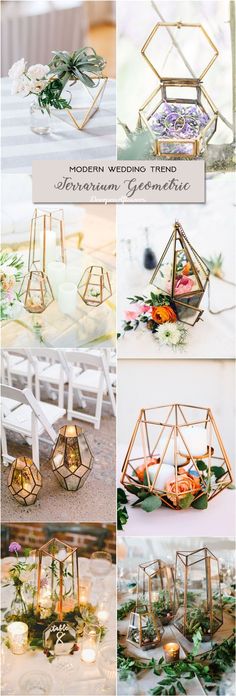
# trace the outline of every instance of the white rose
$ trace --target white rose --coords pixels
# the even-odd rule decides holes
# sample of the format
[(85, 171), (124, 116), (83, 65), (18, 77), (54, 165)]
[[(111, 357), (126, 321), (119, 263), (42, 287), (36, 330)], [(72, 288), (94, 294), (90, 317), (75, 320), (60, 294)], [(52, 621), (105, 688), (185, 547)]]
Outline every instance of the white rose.
[(16, 94), (20, 94), (23, 96), (27, 96), (30, 94), (31, 90), (31, 84), (30, 80), (27, 79), (25, 75), (22, 75), (22, 76), (15, 80), (13, 80), (11, 91), (12, 95)]
[(45, 88), (48, 83), (46, 80), (37, 80), (35, 81), (31, 81), (31, 89), (30, 87), (31, 92), (38, 94)]
[(18, 61), (14, 63), (8, 72), (10, 79), (15, 80), (21, 76), (22, 76), (25, 71), (26, 64), (24, 58), (23, 58)]
[(50, 69), (48, 65), (36, 64), (31, 66), (28, 70), (28, 76), (33, 80), (41, 80), (46, 76)]

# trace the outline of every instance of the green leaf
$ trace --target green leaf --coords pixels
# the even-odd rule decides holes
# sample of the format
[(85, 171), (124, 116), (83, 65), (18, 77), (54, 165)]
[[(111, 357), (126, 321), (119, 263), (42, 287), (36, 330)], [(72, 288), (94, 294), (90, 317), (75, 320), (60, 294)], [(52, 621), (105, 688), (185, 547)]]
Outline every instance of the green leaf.
[(169, 695), (172, 696), (176, 695), (176, 690), (174, 685), (173, 684), (169, 690)]
[(143, 510), (147, 512), (151, 512), (161, 507), (162, 503), (161, 499), (157, 496), (153, 495), (151, 495), (147, 497), (142, 501), (140, 506)]
[(215, 475), (216, 480), (222, 477), (226, 473), (224, 468), (222, 467), (217, 466), (213, 466), (212, 468), (211, 466), (211, 473)]
[(208, 506), (208, 501), (207, 494), (204, 494), (199, 497), (192, 502), (192, 507), (202, 510), (207, 508)]
[(196, 460), (196, 464), (200, 472), (201, 471), (207, 470), (207, 466), (206, 463), (201, 460)]
[(190, 493), (187, 494), (179, 500), (179, 505), (182, 509), (186, 509), (189, 508), (194, 499), (194, 496)]
[(185, 694), (187, 693), (184, 687), (180, 681), (177, 681), (177, 687), (180, 693), (181, 694)]
[(126, 494), (124, 490), (125, 489), (119, 488), (117, 490), (117, 499), (118, 503), (125, 504), (128, 502), (128, 499)]

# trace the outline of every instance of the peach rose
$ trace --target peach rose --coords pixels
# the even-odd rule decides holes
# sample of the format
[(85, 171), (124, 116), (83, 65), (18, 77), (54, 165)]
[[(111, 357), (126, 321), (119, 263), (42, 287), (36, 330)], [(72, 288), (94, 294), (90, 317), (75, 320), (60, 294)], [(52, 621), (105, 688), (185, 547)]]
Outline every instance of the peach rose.
[(172, 323), (177, 321), (177, 317), (173, 309), (169, 306), (154, 306), (156, 307), (152, 307), (152, 319), (158, 324), (162, 324), (166, 322), (170, 322)]
[(177, 495), (180, 495), (180, 498), (183, 499), (185, 494), (191, 493), (193, 495), (201, 490), (200, 479), (187, 473), (177, 474), (176, 480), (175, 478), (166, 483), (166, 491), (167, 497), (176, 507), (178, 504)]

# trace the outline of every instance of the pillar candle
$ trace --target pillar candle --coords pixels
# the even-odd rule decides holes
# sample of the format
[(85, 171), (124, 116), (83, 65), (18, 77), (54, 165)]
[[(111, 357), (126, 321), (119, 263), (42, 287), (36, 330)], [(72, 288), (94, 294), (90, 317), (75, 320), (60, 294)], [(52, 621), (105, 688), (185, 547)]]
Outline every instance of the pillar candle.
[[(48, 230), (46, 231), (45, 240), (45, 266), (47, 270), (48, 265), (51, 261), (55, 261), (56, 257), (56, 231), (54, 230)], [(40, 244), (40, 259), (41, 267), (43, 267), (43, 254), (44, 238), (43, 231), (42, 231), (39, 242)]]
[(61, 283), (62, 285), (66, 279), (66, 268), (65, 263), (57, 261), (51, 261), (47, 266), (47, 273), (53, 292), (55, 299), (59, 298), (58, 297), (58, 289)]
[[(180, 431), (187, 445), (192, 456), (196, 458), (206, 453), (208, 444), (207, 432), (206, 428), (196, 425), (191, 426), (185, 426), (180, 428)], [(179, 437), (179, 451), (183, 454), (188, 454), (187, 450), (181, 437)]]
[(68, 314), (75, 311), (76, 307), (77, 295), (77, 286), (73, 283), (65, 282), (60, 285), (58, 289), (58, 305), (60, 309), (63, 313)]

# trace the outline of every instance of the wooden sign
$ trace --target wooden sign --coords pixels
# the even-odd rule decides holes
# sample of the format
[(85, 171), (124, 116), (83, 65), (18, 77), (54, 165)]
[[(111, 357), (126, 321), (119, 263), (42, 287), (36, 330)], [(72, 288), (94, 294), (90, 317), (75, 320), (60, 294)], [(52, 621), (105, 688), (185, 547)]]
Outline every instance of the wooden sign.
[(43, 636), (44, 644), (44, 648), (50, 652), (51, 654), (56, 656), (63, 655), (69, 655), (73, 648), (76, 643), (76, 631), (71, 624), (66, 621), (58, 621), (50, 624), (45, 630)]

